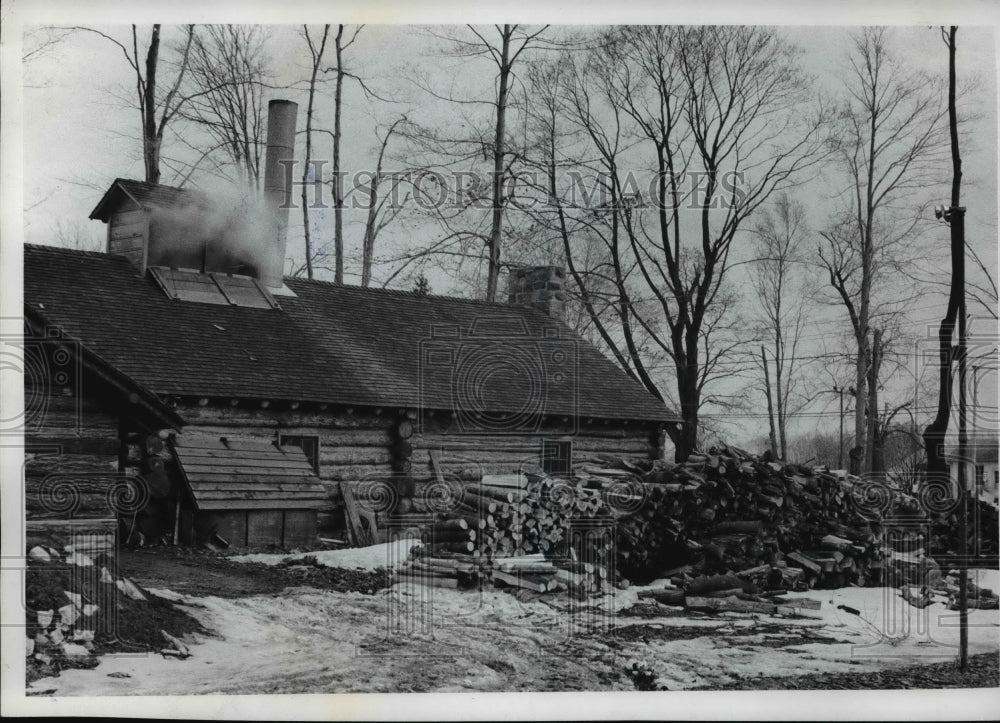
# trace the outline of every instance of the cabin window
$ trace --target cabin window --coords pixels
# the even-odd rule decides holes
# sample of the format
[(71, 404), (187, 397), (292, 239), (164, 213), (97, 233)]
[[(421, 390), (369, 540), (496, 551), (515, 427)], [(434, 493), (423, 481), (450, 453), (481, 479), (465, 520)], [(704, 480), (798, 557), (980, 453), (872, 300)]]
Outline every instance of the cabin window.
[(295, 446), (302, 449), (317, 475), (320, 475), (319, 444), (319, 437), (316, 435), (279, 435), (279, 446)]
[(548, 474), (570, 474), (572, 470), (572, 445), (570, 441), (542, 440), (542, 470)]

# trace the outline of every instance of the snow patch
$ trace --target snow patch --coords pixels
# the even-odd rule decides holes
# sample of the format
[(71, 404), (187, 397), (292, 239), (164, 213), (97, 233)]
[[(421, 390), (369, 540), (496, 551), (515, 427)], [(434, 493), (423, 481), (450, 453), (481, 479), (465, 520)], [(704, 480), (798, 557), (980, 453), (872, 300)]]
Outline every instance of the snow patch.
[(382, 567), (394, 567), (406, 560), (412, 547), (420, 543), (419, 539), (405, 539), (361, 548), (350, 548), (338, 550), (328, 550), (291, 554), (250, 554), (230, 557), (226, 559), (238, 562), (261, 563), (269, 565), (277, 565), (287, 561), (291, 562), (313, 556), (321, 565), (340, 568), (372, 570)]

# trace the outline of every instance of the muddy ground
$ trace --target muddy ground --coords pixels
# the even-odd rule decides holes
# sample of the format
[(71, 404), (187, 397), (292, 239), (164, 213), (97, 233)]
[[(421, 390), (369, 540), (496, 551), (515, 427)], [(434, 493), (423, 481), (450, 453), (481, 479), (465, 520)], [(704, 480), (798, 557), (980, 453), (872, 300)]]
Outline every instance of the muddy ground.
[(165, 548), (149, 548), (141, 550), (123, 551), (118, 558), (119, 571), (144, 588), (166, 588), (183, 595), (233, 598), (277, 593), (288, 587), (307, 585), (321, 589), (341, 592), (354, 591), (372, 594), (388, 585), (388, 574), (383, 570), (371, 571), (324, 567), (309, 564), (285, 565), (271, 565), (235, 562), (222, 555)]

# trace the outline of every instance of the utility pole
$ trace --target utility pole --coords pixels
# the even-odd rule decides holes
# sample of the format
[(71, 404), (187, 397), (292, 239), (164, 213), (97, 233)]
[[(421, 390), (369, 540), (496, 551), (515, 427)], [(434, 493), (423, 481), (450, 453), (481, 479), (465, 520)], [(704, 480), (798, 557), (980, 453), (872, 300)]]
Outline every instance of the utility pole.
[(950, 26), (948, 34), (949, 66), (949, 119), (953, 172), (951, 205), (949, 216), (951, 236), (951, 252), (959, 257), (953, 261), (955, 273), (951, 282), (957, 294), (959, 389), (959, 409), (958, 432), (959, 441), (958, 468), (959, 505), (960, 607), (960, 670), (966, 673), (968, 666), (968, 568), (969, 558), (968, 531), (968, 499), (966, 479), (968, 448), (966, 397), (967, 336), (965, 264), (966, 249), (964, 227), (966, 209), (960, 205), (960, 187), (962, 175), (957, 124), (956, 89), (956, 26)]
[[(957, 352), (959, 371), (959, 409), (958, 432), (959, 445), (958, 456), (959, 517), (960, 597), (960, 667), (963, 672), (967, 672), (968, 660), (968, 559), (969, 555), (968, 534), (968, 496), (966, 479), (968, 448), (966, 394), (966, 371), (967, 365), (965, 271), (964, 256), (965, 242), (964, 229), (965, 207), (953, 206), (951, 210), (951, 232), (953, 246), (959, 243), (963, 251), (959, 268), (961, 276), (953, 281), (960, 287), (958, 318), (958, 348)], [(954, 63), (954, 45), (951, 47), (951, 62)]]
[[(937, 415), (923, 434), (928, 459), (927, 484), (931, 484), (935, 479), (946, 480), (950, 479), (948, 464), (942, 453), (952, 411), (952, 397), (954, 360), (959, 362), (959, 446), (957, 464), (958, 489), (957, 493), (959, 537), (957, 554), (960, 577), (959, 605), (960, 639), (960, 666), (963, 673), (968, 670), (968, 531), (965, 458), (967, 454), (966, 409), (966, 368), (965, 237), (964, 231), (965, 209), (960, 203), (962, 168), (959, 143), (956, 97), (956, 26), (941, 30), (949, 55), (948, 109), (951, 153), (953, 170), (950, 207), (937, 206), (935, 216), (950, 224), (951, 283), (946, 314), (939, 327), (938, 340), (940, 364), (940, 383)], [(956, 324), (958, 328), (958, 345), (952, 346)]]

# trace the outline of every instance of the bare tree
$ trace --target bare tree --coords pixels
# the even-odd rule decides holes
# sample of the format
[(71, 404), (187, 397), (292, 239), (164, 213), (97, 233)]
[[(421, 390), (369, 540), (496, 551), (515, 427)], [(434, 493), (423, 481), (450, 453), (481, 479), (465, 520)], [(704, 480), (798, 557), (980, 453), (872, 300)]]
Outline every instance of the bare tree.
[[(317, 77), (322, 63), (330, 28), (330, 24), (324, 24), (319, 41), (314, 41), (308, 25), (303, 25), (303, 36), (310, 52), (310, 76), (308, 85), (305, 136), (305, 162), (302, 179), (302, 205), (305, 254), (305, 267), (307, 278), (313, 279), (313, 253), (311, 241), (311, 229), (309, 215), (310, 204), (308, 198), (310, 175), (319, 172), (313, 165), (312, 148), (314, 105), (317, 86)], [(335, 149), (339, 146), (338, 130), (334, 135)], [(338, 159), (334, 161), (335, 171), (339, 170)], [(342, 271), (337, 283), (342, 283)], [(339, 119), (339, 102), (336, 114)]]
[(343, 221), (345, 192), (341, 163), (342, 121), (344, 102), (344, 81), (349, 78), (357, 80), (366, 93), (371, 93), (364, 82), (356, 75), (348, 71), (345, 66), (344, 52), (355, 43), (364, 26), (356, 26), (350, 33), (350, 38), (346, 37), (344, 24), (339, 24), (334, 39), (334, 45), (336, 65), (325, 69), (326, 73), (333, 73), (334, 85), (334, 124), (332, 144), (332, 182), (334, 224), (335, 282), (339, 284), (343, 283), (344, 267), (344, 250)]
[[(376, 241), (380, 232), (393, 221), (400, 212), (403, 206), (396, 203), (395, 190), (406, 178), (406, 173), (397, 173), (387, 174), (382, 171), (388, 147), (400, 124), (406, 122), (406, 117), (402, 116), (394, 121), (381, 137), (374, 171), (370, 175), (370, 180), (363, 190), (367, 197), (367, 212), (362, 249), (362, 274), (361, 285), (366, 288), (371, 284)], [(388, 188), (383, 192), (384, 185)]]
[(80, 221), (65, 222), (61, 220), (56, 220), (55, 230), (52, 236), (57, 247), (99, 252), (105, 250), (105, 241), (101, 232), (92, 224)]
[(66, 37), (72, 31), (65, 29), (50, 27), (41, 27), (27, 30), (23, 34), (22, 56), (22, 63), (29, 63), (50, 54)]
[[(463, 32), (434, 33), (434, 37), (444, 41), (448, 55), (466, 60), (483, 59), (490, 63), (494, 81), (494, 90), (489, 98), (463, 97), (451, 91), (440, 92), (423, 80), (416, 81), (425, 93), (455, 106), (461, 120), (441, 127), (411, 122), (402, 130), (416, 151), (424, 154), (424, 168), (466, 172), (475, 180), (471, 187), (458, 190), (453, 204), (438, 204), (432, 210), (445, 232), (445, 246), (460, 250), (447, 252), (464, 259), (471, 257), (479, 261), (484, 250), (486, 258), (486, 299), (496, 300), (502, 260), (505, 217), (511, 200), (509, 190), (514, 173), (513, 168), (521, 155), (520, 144), (512, 139), (512, 114), (515, 103), (515, 72), (527, 52), (535, 48), (552, 46), (542, 37), (549, 26), (530, 28), (514, 24), (487, 27), (467, 26)], [(489, 112), (488, 117), (470, 110), (486, 108)], [(477, 171), (481, 164), (489, 166), (485, 174)], [(485, 184), (478, 183), (484, 175), (489, 178)], [(436, 253), (446, 253), (440, 243)], [(485, 211), (485, 216), (474, 211)]]
[(808, 232), (804, 205), (785, 194), (780, 194), (771, 209), (764, 210), (753, 228), (756, 239), (755, 249), (754, 281), (757, 298), (764, 320), (764, 336), (769, 342), (774, 365), (774, 402), (777, 431), (777, 453), (780, 458), (788, 459), (787, 425), (792, 397), (800, 380), (800, 368), (797, 355), (809, 309), (809, 296), (801, 273), (796, 274), (796, 268), (804, 261), (803, 248)]
[(856, 348), (855, 369), (854, 473), (871, 467), (870, 422), (877, 409), (869, 409), (869, 380), (872, 363), (872, 324), (876, 309), (875, 290), (885, 272), (893, 267), (900, 255), (913, 252), (905, 246), (911, 240), (922, 213), (913, 197), (936, 181), (943, 149), (943, 121), (946, 110), (936, 84), (896, 62), (889, 51), (890, 31), (884, 28), (866, 28), (855, 36), (844, 97), (830, 142), (833, 159), (845, 179), (841, 210), (829, 228), (823, 232), (817, 256), (849, 319)]
[[(303, 174), (303, 216), (305, 232), (305, 261), (298, 273), (304, 270), (310, 279), (318, 263), (329, 258), (328, 244), (315, 245), (309, 220), (309, 207), (306, 188), (314, 183), (329, 183), (332, 189), (333, 223), (332, 243), (334, 281), (342, 285), (344, 277), (344, 202), (348, 192), (344, 184), (345, 174), (342, 159), (342, 119), (344, 108), (344, 85), (346, 80), (355, 80), (368, 97), (378, 97), (363, 79), (346, 67), (345, 53), (356, 41), (365, 25), (359, 25), (350, 30), (341, 23), (332, 37), (335, 65), (324, 68), (324, 57), (331, 38), (332, 25), (324, 25), (321, 34), (315, 37), (308, 26), (303, 26), (303, 36), (310, 51), (310, 76), (308, 84), (308, 96), (306, 130), (307, 162)], [(316, 95), (322, 85), (331, 80), (333, 84), (333, 129), (317, 128), (315, 123)], [(324, 180), (322, 165), (313, 166), (312, 160), (313, 134), (318, 132), (328, 134), (331, 139), (331, 164), (328, 181)]]
[[(701, 411), (711, 379), (745, 371), (752, 362), (733, 323), (735, 306), (725, 283), (734, 238), (753, 212), (817, 161), (821, 123), (806, 112), (810, 97), (805, 79), (798, 70), (796, 49), (764, 27), (618, 27), (607, 33), (567, 86), (565, 104), (567, 118), (587, 139), (586, 155), (597, 160), (586, 164), (593, 185), (604, 199), (595, 207), (573, 214), (577, 223), (606, 239), (608, 253), (602, 269), (615, 285), (615, 337), (622, 340), (616, 357), (654, 396), (668, 398), (649, 359), (651, 350), (670, 361), (683, 424), (675, 437), (676, 457), (681, 460), (697, 448)], [(648, 177), (639, 182), (628, 169), (644, 164)], [(718, 398), (717, 404), (734, 404), (737, 400)], [(581, 274), (573, 274), (578, 285), (587, 281)]]
[(966, 249), (967, 255), (971, 257), (980, 276), (978, 280), (967, 282), (967, 296), (983, 310), (994, 320), (998, 320), (998, 288), (994, 270), (987, 266), (979, 255), (971, 246), (967, 244)]
[(139, 31), (136, 25), (131, 25), (131, 42), (129, 46), (104, 32), (93, 28), (75, 26), (67, 29), (94, 33), (108, 40), (120, 49), (134, 73), (137, 106), (140, 116), (145, 179), (148, 183), (159, 183), (162, 145), (165, 131), (184, 105), (192, 97), (179, 92), (189, 65), (191, 48), (195, 37), (194, 25), (184, 26), (184, 40), (173, 81), (168, 85), (165, 93), (159, 92), (160, 50), (161, 24), (153, 24), (144, 55), (140, 51)]
[(227, 162), (235, 166), (238, 176), (247, 185), (257, 188), (261, 171), (264, 125), (263, 89), (268, 73), (268, 59), (265, 48), (266, 32), (261, 26), (239, 25), (208, 25), (200, 27), (191, 46), (188, 76), (191, 98), (181, 115), (207, 130), (214, 143), (208, 152), (221, 149)]

